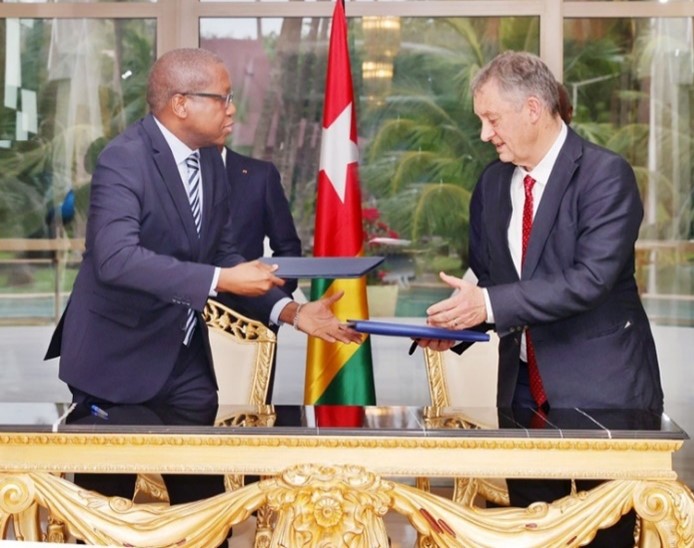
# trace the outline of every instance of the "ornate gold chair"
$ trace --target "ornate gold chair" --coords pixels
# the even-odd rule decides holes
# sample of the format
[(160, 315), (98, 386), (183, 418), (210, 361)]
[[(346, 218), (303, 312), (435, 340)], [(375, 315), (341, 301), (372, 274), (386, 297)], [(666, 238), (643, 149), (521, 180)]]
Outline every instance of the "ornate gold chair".
[[(269, 406), (265, 405), (273, 359), (276, 348), (276, 335), (262, 323), (251, 319), (213, 300), (209, 300), (202, 314), (208, 327), (213, 364), (219, 388), (219, 409), (215, 424), (222, 426), (271, 426), (274, 422), (274, 414)], [(138, 502), (168, 502), (168, 497), (163, 480), (159, 474), (140, 474), (137, 479), (133, 501)], [(243, 477), (229, 475), (224, 478), (228, 491), (243, 486)], [(270, 516), (261, 515), (259, 510), (258, 531), (268, 529)], [(225, 406), (234, 405), (233, 410)]]
[[(449, 427), (469, 428), (498, 427), (498, 419), (495, 413), (489, 413), (496, 408), (497, 373), (498, 369), (498, 336), (492, 332), (490, 342), (475, 343), (460, 355), (450, 351), (439, 352), (424, 348), (424, 358), (431, 399), (432, 409), (427, 419), (431, 423), (442, 420)], [(504, 480), (494, 479), (483, 479), (455, 478), (453, 500), (459, 503), (473, 504), (476, 495), (499, 505), (509, 506), (509, 495)], [(436, 410), (443, 407), (456, 407), (461, 408), (454, 418), (449, 414), (444, 418), (437, 416)], [(427, 478), (418, 478), (417, 482), (420, 487), (428, 488)]]
[(213, 362), (219, 388), (218, 394), (220, 407), (224, 405), (264, 405), (266, 400), (271, 369), (276, 348), (276, 335), (261, 322), (250, 319), (235, 311), (213, 300), (209, 300), (203, 312), (203, 316), (208, 327)]

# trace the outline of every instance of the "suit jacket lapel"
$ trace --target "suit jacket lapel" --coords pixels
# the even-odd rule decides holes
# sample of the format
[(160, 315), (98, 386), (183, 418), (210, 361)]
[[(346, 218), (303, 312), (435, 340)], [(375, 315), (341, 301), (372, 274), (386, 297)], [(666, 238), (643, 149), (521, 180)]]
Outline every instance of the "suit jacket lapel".
[(540, 203), (533, 221), (532, 230), (524, 263), (521, 278), (530, 278), (537, 266), (549, 234), (555, 223), (559, 208), (566, 190), (571, 183), (574, 173), (577, 167), (577, 162), (582, 153), (581, 141), (569, 127), (567, 138), (559, 154), (552, 170)]
[(190, 204), (177, 167), (174, 160), (171, 150), (154, 120), (152, 115), (148, 115), (143, 121), (143, 125), (151, 140), (154, 161), (161, 176), (164, 187), (167, 191), (178, 213), (191, 247), (191, 256), (197, 257), (200, 249), (200, 241), (192, 214)]

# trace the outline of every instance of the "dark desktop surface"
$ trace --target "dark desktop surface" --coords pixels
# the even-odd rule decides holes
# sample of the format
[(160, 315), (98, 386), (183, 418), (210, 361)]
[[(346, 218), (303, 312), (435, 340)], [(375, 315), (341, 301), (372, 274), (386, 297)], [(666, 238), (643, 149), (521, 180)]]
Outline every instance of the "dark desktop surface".
[(623, 410), (551, 409), (547, 415), (539, 416), (530, 409), (445, 408), (398, 406), (308, 406), (280, 405), (255, 407), (249, 406), (221, 406), (217, 415), (218, 419), (241, 414), (252, 415), (256, 413), (272, 416), (273, 426), (233, 426), (195, 425), (188, 423), (185, 410), (167, 408), (157, 409), (140, 405), (102, 405), (98, 407), (72, 406), (68, 403), (30, 403), (9, 402), (0, 404), (0, 431), (7, 433), (19, 432), (34, 433), (128, 433), (225, 435), (240, 434), (247, 436), (270, 435), (331, 436), (406, 436), (412, 437), (531, 438), (639, 439), (684, 440), (689, 437), (669, 416), (641, 410)]

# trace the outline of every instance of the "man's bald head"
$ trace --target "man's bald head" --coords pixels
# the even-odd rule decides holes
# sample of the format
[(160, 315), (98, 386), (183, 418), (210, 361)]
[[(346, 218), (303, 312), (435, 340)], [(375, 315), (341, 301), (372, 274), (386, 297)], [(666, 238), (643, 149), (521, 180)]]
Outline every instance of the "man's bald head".
[(170, 51), (161, 56), (154, 64), (150, 72), (147, 90), (147, 100), (150, 110), (154, 115), (158, 115), (166, 107), (168, 100), (177, 93), (192, 92), (206, 89), (213, 81), (214, 73), (208, 69), (214, 65), (224, 65), (223, 60), (216, 54), (207, 50), (196, 48), (183, 48)]

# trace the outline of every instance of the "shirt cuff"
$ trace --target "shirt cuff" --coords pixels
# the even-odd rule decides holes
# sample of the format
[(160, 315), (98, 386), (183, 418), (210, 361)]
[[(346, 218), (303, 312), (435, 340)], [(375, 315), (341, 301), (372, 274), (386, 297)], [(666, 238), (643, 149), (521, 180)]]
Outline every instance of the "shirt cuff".
[(215, 268), (211, 285), (208, 295), (211, 297), (215, 297), (219, 294), (218, 293), (215, 288), (217, 287), (218, 281), (221, 271), (221, 267), (215, 267)]
[(270, 322), (273, 324), (278, 326), (281, 325), (279, 318), (280, 314), (284, 307), (292, 301), (292, 299), (288, 297), (285, 297), (276, 302), (273, 307), (270, 313)]
[(487, 317), (486, 322), (491, 324), (495, 323), (494, 318), (494, 314), (492, 308), (491, 303), (488, 292), (486, 288), (482, 288), (484, 298)]

